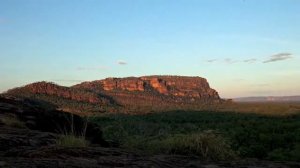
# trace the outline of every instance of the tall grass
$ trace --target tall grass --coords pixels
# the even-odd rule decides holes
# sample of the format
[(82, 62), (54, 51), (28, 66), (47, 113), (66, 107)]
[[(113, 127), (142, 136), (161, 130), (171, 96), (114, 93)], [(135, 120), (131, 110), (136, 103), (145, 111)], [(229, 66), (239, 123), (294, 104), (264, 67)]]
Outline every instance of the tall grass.
[(26, 128), (26, 127), (25, 123), (19, 120), (17, 116), (13, 115), (8, 115), (10, 116), (4, 116), (0, 118), (0, 120), (4, 125), (17, 128)]
[(80, 129), (82, 130), (78, 132), (80, 132), (79, 135), (75, 129), (76, 126), (74, 122), (74, 116), (72, 113), (70, 119), (69, 124), (69, 129), (63, 128), (65, 129), (60, 128), (62, 134), (56, 141), (57, 146), (64, 147), (85, 147), (89, 146), (89, 142), (87, 141), (85, 137), (88, 123), (88, 117), (86, 117), (82, 126)]
[(64, 147), (72, 148), (73, 147), (85, 147), (89, 146), (89, 142), (84, 138), (86, 137), (80, 136), (76, 136), (73, 134), (64, 134), (66, 135), (61, 135), (56, 141), (57, 146)]

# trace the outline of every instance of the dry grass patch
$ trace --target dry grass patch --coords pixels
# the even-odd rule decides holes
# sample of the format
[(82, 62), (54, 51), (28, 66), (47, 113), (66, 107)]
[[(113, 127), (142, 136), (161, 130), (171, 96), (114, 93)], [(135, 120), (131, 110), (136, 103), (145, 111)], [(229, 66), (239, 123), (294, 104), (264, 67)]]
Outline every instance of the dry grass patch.
[(68, 148), (77, 147), (87, 147), (89, 146), (89, 142), (86, 140), (84, 136), (77, 136), (70, 134), (66, 134), (68, 135), (63, 135), (58, 138), (56, 142), (57, 146), (64, 147), (70, 147)]
[(4, 116), (0, 118), (0, 120), (4, 125), (12, 127), (21, 128), (26, 128), (26, 127), (25, 123), (19, 120), (17, 116), (13, 115), (7, 115), (9, 116)]

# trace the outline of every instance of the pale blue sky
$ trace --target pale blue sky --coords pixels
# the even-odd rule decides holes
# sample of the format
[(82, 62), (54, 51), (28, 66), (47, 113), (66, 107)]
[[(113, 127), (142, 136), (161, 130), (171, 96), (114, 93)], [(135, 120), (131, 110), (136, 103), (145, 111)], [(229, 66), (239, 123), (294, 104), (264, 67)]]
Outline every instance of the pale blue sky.
[(207, 78), (211, 86), (217, 90), (222, 97), (258, 96), (265, 95), (293, 95), (300, 94), (300, 0), (294, 0), (84, 0), (0, 0), (0, 92), (18, 86), (41, 80), (52, 81), (62, 85), (72, 85), (87, 80), (95, 80), (110, 77), (141, 76), (146, 75), (175, 75), (198, 76)]

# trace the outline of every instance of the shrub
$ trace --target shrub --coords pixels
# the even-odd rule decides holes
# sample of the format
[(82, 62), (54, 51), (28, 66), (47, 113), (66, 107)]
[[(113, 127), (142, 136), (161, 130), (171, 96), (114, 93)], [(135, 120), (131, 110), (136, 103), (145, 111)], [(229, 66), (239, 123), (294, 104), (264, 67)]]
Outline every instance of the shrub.
[(290, 160), (295, 161), (299, 161), (300, 159), (300, 144), (298, 144), (292, 149), (281, 149), (283, 148), (276, 149), (269, 153), (268, 154), (268, 159), (272, 160), (281, 161)]
[(3, 117), (0, 119), (3, 124), (11, 127), (22, 128), (26, 128), (25, 123), (21, 121), (16, 117), (18, 116), (12, 115), (8, 116)]
[(117, 124), (115, 125), (113, 125), (107, 126), (103, 128), (104, 138), (105, 139), (109, 141), (110, 141), (120, 144), (124, 142), (128, 135), (128, 134), (124, 128)]
[(61, 136), (57, 139), (56, 144), (61, 147), (86, 147), (90, 144), (89, 143), (85, 138), (86, 137), (81, 136), (77, 136), (70, 134), (66, 134)]
[(292, 158), (291, 159), (291, 160), (298, 161), (300, 160), (300, 143), (296, 144), (293, 151), (290, 152), (292, 153), (290, 153)]
[(177, 134), (172, 136), (164, 137), (163, 136), (159, 137), (153, 137), (149, 138), (141, 136), (137, 136), (133, 138), (127, 139), (123, 146), (127, 148), (135, 149), (139, 149), (144, 152), (148, 152), (150, 154), (162, 154), (160, 153), (169, 154), (194, 155), (199, 156), (203, 160), (223, 160), (232, 159), (236, 158), (236, 154), (230, 147), (230, 146), (224, 138), (211, 131), (206, 131), (208, 132), (185, 134), (187, 135), (181, 134)]
[(206, 160), (222, 160), (231, 159), (235, 158), (235, 154), (223, 137), (212, 132), (205, 132), (201, 133), (197, 133), (186, 135), (177, 135), (173, 137), (170, 137), (162, 141), (161, 142), (160, 146), (165, 149), (167, 153), (173, 154), (196, 155), (200, 157), (201, 159)]

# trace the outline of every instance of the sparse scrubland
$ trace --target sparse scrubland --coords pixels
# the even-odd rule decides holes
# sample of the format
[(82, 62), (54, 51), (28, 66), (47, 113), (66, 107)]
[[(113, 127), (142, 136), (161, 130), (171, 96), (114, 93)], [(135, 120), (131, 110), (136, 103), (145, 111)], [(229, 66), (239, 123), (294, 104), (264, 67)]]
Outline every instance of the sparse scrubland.
[(175, 154), (196, 155), (205, 160), (224, 160), (240, 158), (255, 158), (268, 160), (285, 161), (300, 161), (300, 114), (279, 115), (268, 113), (268, 115), (231, 112), (195, 111), (176, 111), (174, 112), (166, 112), (140, 115), (111, 114), (92, 118), (94, 123), (98, 123), (103, 129), (104, 138), (110, 141), (117, 143), (122, 147), (144, 153), (153, 154)]
[(241, 102), (237, 103), (225, 103), (217, 105), (210, 107), (207, 108), (212, 110), (209, 111), (218, 111), (229, 112), (246, 113), (250, 113), (262, 115), (273, 116), (287, 116), (291, 115), (298, 114), (300, 113), (300, 103), (298, 102)]

